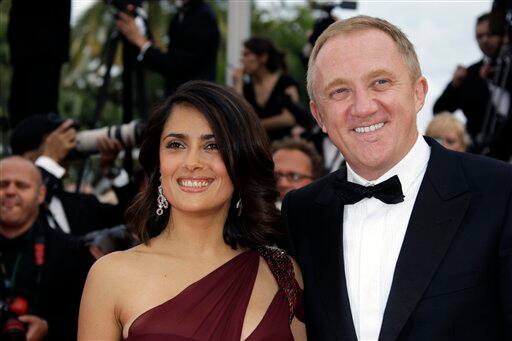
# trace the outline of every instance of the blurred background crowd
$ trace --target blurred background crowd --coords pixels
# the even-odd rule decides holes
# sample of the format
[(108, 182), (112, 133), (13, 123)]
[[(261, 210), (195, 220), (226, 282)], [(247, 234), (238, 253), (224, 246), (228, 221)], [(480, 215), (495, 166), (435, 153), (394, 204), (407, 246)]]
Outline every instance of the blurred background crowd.
[[(251, 33), (240, 45), (239, 65), (228, 65), (226, 54), (228, 2), (193, 0), (157, 1), (115, 0), (96, 1), (71, 27), (71, 0), (29, 1), (0, 0), (0, 125), (1, 131), (0, 160), (0, 330), (22, 334), (27, 327), (32, 335), (58, 340), (74, 339), (81, 289), (88, 269), (94, 260), (109, 252), (126, 249), (138, 244), (123, 217), (126, 208), (147, 181), (137, 165), (137, 147), (152, 108), (181, 84), (194, 78), (230, 85), (252, 105), (272, 143), (275, 172), (280, 199), (290, 190), (304, 186), (341, 165), (343, 158), (310, 116), (305, 87), (305, 77), (309, 52), (322, 31), (339, 18), (333, 13), (342, 9), (347, 17), (357, 6), (356, 2), (317, 3), (312, 1), (296, 8), (292, 19), (268, 20), (269, 12), (254, 5), (251, 11)], [(468, 66), (457, 66), (440, 97), (434, 99), (433, 116), (425, 132), (449, 149), (487, 155), (510, 163), (512, 150), (510, 51), (508, 33), (495, 24), (501, 16), (493, 12), (473, 18), (474, 31), (465, 33), (474, 38), (481, 52), (481, 59)], [(496, 1), (503, 9), (507, 1)]]

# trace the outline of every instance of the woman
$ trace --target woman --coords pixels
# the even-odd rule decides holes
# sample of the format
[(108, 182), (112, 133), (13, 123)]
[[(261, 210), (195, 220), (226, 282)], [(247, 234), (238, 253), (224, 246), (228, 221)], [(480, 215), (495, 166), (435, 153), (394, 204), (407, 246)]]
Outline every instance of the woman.
[(454, 151), (465, 152), (469, 142), (469, 138), (463, 123), (461, 122), (449, 112), (442, 112), (433, 117), (426, 130), (425, 135), (434, 138), (446, 148)]
[[(271, 140), (276, 140), (290, 134), (291, 130), (297, 120), (302, 121), (302, 116), (306, 116), (298, 104), (299, 100), (298, 86), (294, 79), (285, 74), (286, 65), (283, 53), (277, 50), (272, 41), (258, 37), (253, 37), (245, 41), (241, 59), (242, 67), (233, 71), (233, 82), (236, 91), (244, 96), (247, 101), (251, 104), (260, 118), (262, 124)], [(244, 84), (243, 75), (248, 75), (248, 82)]]
[(143, 244), (127, 251), (110, 254), (97, 261), (89, 273), (81, 302), (78, 339), (118, 340), (122, 337), (129, 340), (216, 340), (305, 339), (305, 329), (301, 319), (301, 279), (299, 271), (282, 252), (265, 246), (274, 244), (278, 236), (275, 227), (279, 220), (274, 204), (276, 197), (272, 160), (265, 134), (251, 109), (239, 96), (220, 86), (208, 82), (194, 81), (183, 85), (151, 116), (140, 151), (140, 162), (148, 176), (149, 183), (128, 212)]

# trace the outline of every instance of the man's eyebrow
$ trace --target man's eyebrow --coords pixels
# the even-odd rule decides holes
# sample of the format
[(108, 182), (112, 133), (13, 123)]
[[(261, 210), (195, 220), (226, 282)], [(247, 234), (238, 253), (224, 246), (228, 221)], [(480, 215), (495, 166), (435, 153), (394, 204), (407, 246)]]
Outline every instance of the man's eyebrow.
[(373, 70), (367, 74), (366, 79), (367, 77), (369, 79), (381, 76), (380, 77), (384, 76), (385, 77), (394, 77), (394, 74), (388, 70), (384, 69), (375, 69), (377, 70)]
[(327, 90), (335, 86), (343, 85), (348, 83), (348, 80), (347, 80), (343, 78), (336, 78), (331, 81), (325, 86), (325, 90)]

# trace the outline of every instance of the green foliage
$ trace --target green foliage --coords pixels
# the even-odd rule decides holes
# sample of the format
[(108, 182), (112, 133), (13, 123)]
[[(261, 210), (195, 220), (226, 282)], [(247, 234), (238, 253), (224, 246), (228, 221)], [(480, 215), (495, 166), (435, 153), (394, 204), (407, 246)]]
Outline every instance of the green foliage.
[(252, 14), (252, 23), (251, 28), (252, 34), (271, 39), (279, 48), (287, 52), (287, 61), (289, 74), (300, 84), (302, 98), (305, 98), (306, 90), (306, 80), (305, 76), (306, 70), (300, 58), (301, 51), (307, 40), (307, 35), (313, 24), (314, 19), (310, 8), (302, 5), (291, 5), (281, 2), (277, 11), (274, 5), (269, 8), (253, 9)]
[[(72, 29), (70, 51), (70, 61), (63, 66), (59, 103), (59, 109), (63, 116), (73, 118), (85, 125), (92, 119), (95, 110), (98, 92), (104, 72), (103, 57), (110, 30), (115, 26), (114, 12), (112, 8), (108, 8), (103, 1), (98, 1), (82, 14)], [(287, 52), (287, 60), (290, 74), (302, 85), (302, 94), (304, 94), (305, 82), (305, 70), (299, 58), (300, 52), (306, 41), (307, 31), (312, 27), (313, 19), (311, 10), (304, 5), (275, 3), (270, 7), (258, 7), (252, 2), (252, 33), (272, 39), (279, 48)], [(122, 66), (121, 48), (118, 48), (105, 106), (98, 126), (120, 123), (122, 118), (121, 98), (122, 94), (122, 84), (121, 80)], [(0, 6), (0, 115), (6, 115), (6, 105), (9, 91), (10, 71), (8, 56), (8, 46), (6, 36), (8, 16), (11, 0), (2, 0)], [(150, 29), (159, 47), (163, 49), (167, 48), (167, 31), (170, 21), (175, 11), (168, 1), (147, 1)], [(221, 44), (218, 55), (217, 82), (225, 84), (227, 33), (227, 16), (228, 2), (224, 0), (209, 0), (217, 15), (221, 37)], [(150, 107), (163, 97), (164, 81), (160, 75), (147, 71), (145, 75), (145, 86)]]

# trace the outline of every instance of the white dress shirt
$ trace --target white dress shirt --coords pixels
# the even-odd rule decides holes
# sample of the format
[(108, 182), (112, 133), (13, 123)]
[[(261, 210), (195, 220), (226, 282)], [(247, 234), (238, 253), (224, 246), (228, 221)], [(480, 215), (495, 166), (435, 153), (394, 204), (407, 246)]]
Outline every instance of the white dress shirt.
[(391, 287), (396, 264), (419, 188), (425, 173), (430, 154), (430, 148), (422, 136), (418, 136), (414, 146), (402, 160), (378, 179), (373, 181), (368, 181), (356, 174), (347, 162), (347, 180), (366, 186), (378, 184), (398, 174), (405, 198), (403, 202), (396, 204), (386, 204), (375, 198), (366, 198), (355, 204), (344, 206), (343, 227), (343, 247), (345, 271), (348, 294), (354, 325), (358, 340), (363, 341), (373, 341), (378, 339), (385, 309)]
[[(69, 223), (66, 216), (64, 208), (60, 199), (53, 195), (49, 204), (48, 208), (56, 222), (62, 231), (66, 233), (70, 233), (70, 228)], [(44, 169), (48, 172), (56, 177), (56, 178), (61, 179), (65, 173), (66, 170), (55, 161), (47, 156), (39, 156), (35, 162), (36, 165)], [(48, 221), (49, 225), (53, 228), (57, 228), (54, 221), (48, 216)]]

